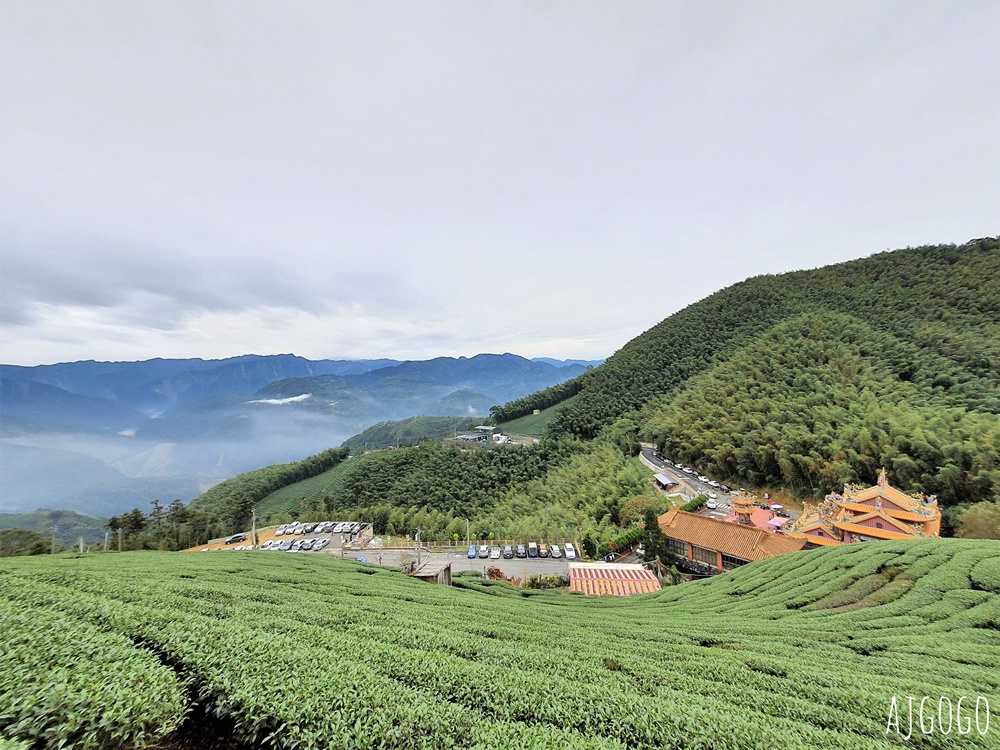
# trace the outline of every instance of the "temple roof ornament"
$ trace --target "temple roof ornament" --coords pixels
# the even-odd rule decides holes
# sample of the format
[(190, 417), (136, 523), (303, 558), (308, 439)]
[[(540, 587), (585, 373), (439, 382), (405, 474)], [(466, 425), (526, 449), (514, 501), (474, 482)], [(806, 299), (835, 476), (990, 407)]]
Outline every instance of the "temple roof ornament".
[(799, 518), (786, 526), (785, 534), (794, 538), (813, 538), (820, 527), (832, 535), (832, 539), (826, 544), (855, 541), (860, 531), (864, 537), (887, 538), (905, 538), (909, 537), (932, 538), (940, 534), (941, 515), (935, 496), (908, 495), (888, 484), (886, 469), (880, 471), (877, 485), (861, 488), (845, 483), (843, 496), (833, 492), (827, 495), (823, 502), (811, 507), (806, 503)]

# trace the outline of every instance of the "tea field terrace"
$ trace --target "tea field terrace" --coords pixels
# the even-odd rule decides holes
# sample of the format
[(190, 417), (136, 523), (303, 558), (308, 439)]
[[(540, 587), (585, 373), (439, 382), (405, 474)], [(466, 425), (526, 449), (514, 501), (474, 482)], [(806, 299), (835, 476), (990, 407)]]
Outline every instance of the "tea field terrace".
[(504, 586), (438, 587), (359, 563), (247, 551), (223, 555), (150, 552), (0, 560), (0, 621), (6, 646), (0, 658), (0, 736), (44, 747), (167, 747), (217, 730), (248, 747), (311, 748), (785, 748), (998, 747), (1000, 721), (984, 735), (915, 735), (907, 742), (885, 730), (893, 696), (981, 696), (1000, 707), (1000, 542), (933, 540), (875, 543), (789, 554), (704, 580), (625, 600), (512, 590)]

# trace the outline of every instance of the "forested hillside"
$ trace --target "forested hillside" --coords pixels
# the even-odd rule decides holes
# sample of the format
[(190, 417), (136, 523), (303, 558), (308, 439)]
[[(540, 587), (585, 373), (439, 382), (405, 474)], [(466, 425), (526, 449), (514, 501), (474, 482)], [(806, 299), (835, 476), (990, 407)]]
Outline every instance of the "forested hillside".
[(347, 448), (332, 448), (326, 451), (299, 462), (271, 466), (236, 476), (213, 487), (190, 502), (190, 509), (215, 515), (236, 525), (248, 523), (253, 505), (281, 487), (315, 476), (335, 466), (348, 456)]
[[(806, 497), (815, 497), (876, 475), (885, 465), (896, 484), (909, 490), (938, 495), (943, 505), (990, 499), (1000, 485), (1000, 422), (996, 414), (978, 409), (991, 406), (992, 395), (979, 378), (944, 386), (949, 361), (935, 352), (903, 342), (856, 319), (837, 314), (819, 315), (813, 312), (782, 323), (725, 362), (690, 380), (674, 397), (647, 410), (646, 434), (670, 455), (703, 468), (715, 476), (760, 485), (784, 487)], [(900, 369), (913, 367), (912, 377), (900, 378)]]
[(935, 362), (941, 369), (928, 369), (922, 358), (893, 361), (898, 378), (939, 387), (950, 399), (974, 410), (1000, 414), (1000, 239), (991, 237), (960, 246), (936, 246), (882, 253), (860, 260), (802, 272), (753, 278), (723, 290), (675, 314), (633, 340), (601, 366), (580, 376), (580, 397), (559, 418), (558, 429), (588, 438), (618, 417), (640, 410), (652, 399), (673, 393), (689, 378), (722, 361), (776, 325), (805, 313), (849, 315), (912, 346), (915, 352), (938, 356)]
[(868, 258), (814, 270), (747, 279), (679, 312), (633, 340), (601, 366), (575, 380), (510, 403), (493, 412), (500, 422), (577, 394), (551, 421), (550, 433), (590, 438), (622, 419), (676, 458), (733, 483), (782, 487), (806, 499), (820, 496), (849, 482), (873, 482), (880, 467), (887, 467), (891, 481), (909, 491), (938, 495), (944, 507), (1000, 498), (1000, 240), (994, 237), (956, 246), (925, 247), (878, 254)]
[[(598, 542), (615, 535), (619, 524), (638, 519), (647, 505), (657, 503), (647, 470), (606, 441), (587, 443), (564, 439), (527, 446), (508, 446), (490, 450), (470, 450), (432, 445), (371, 455), (350, 471), (342, 486), (326, 498), (325, 506), (333, 517), (349, 516), (372, 521), (378, 533), (412, 534), (417, 527), (423, 530), (425, 539), (443, 541), (465, 536), (468, 519), (472, 538), (524, 538), (539, 536), (563, 538), (586, 537)], [(632, 509), (623, 520), (620, 512), (632, 500)]]

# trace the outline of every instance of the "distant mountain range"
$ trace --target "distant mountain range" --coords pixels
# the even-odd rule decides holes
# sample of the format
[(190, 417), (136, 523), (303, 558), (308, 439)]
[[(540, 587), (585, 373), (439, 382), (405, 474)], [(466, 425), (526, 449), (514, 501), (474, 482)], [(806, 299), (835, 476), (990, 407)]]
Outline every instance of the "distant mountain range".
[(312, 360), (287, 354), (269, 356), (249, 355), (221, 360), (157, 359), (140, 362), (79, 362), (29, 367), (0, 364), (0, 512), (22, 512), (44, 505), (99, 515), (115, 513), (154, 500), (190, 499), (203, 489), (234, 474), (273, 463), (296, 460), (330, 447), (378, 422), (422, 415), (466, 417), (489, 414), (489, 407), (576, 377), (595, 362), (527, 359), (509, 354), (411, 361), (379, 360)]

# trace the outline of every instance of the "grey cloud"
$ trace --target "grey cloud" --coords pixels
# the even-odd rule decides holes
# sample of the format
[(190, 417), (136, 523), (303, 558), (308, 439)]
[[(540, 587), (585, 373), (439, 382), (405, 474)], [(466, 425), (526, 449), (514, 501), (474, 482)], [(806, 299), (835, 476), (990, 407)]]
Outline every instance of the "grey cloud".
[(177, 325), (186, 312), (235, 312), (261, 307), (284, 307), (317, 315), (346, 308), (372, 312), (401, 311), (416, 305), (417, 292), (400, 278), (374, 272), (343, 269), (336, 258), (312, 258), (276, 253), (274, 258), (249, 255), (235, 258), (109, 243), (48, 243), (44, 246), (8, 243), (4, 249), (3, 282), (5, 315), (10, 322), (23, 325), (32, 321), (32, 304), (94, 308), (120, 308), (117, 314), (122, 323), (135, 324), (144, 322), (157, 328), (170, 329)]

